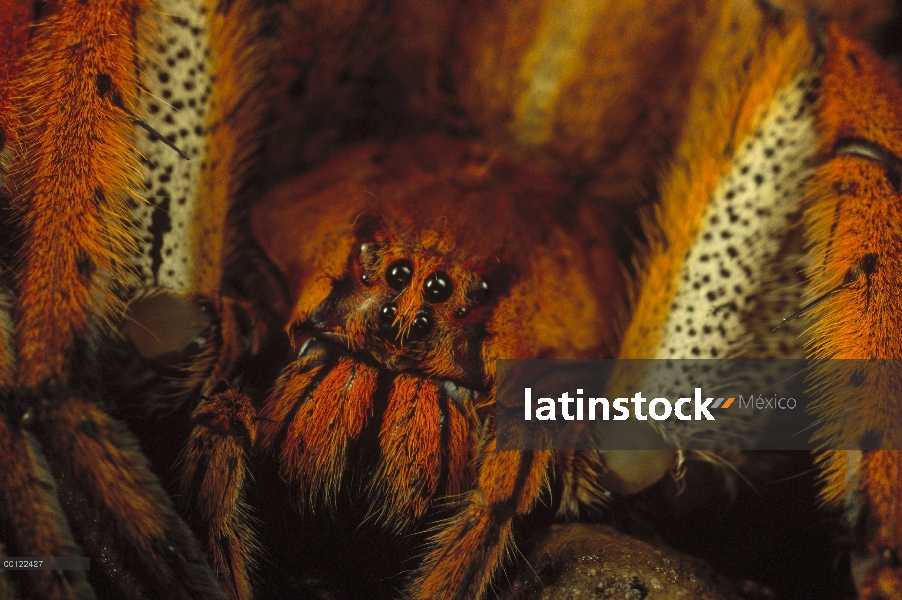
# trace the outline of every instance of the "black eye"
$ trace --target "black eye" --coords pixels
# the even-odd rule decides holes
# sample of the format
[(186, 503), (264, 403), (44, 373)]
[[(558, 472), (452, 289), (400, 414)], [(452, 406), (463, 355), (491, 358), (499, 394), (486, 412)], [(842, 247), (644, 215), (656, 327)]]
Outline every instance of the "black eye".
[(429, 315), (426, 311), (421, 310), (417, 314), (411, 328), (411, 341), (416, 341), (421, 339), (427, 335), (432, 328), (433, 322)]
[(424, 283), (424, 292), (426, 300), (431, 303), (440, 303), (449, 299), (453, 291), (453, 284), (449, 276), (444, 271), (437, 271), (429, 276)]
[(477, 305), (483, 305), (488, 301), (491, 295), (491, 285), (487, 278), (482, 278), (474, 287), (470, 292), (470, 296)]
[(403, 259), (394, 262), (390, 264), (386, 272), (386, 281), (391, 288), (399, 292), (405, 289), (412, 279), (412, 275), (413, 269), (412, 264), (409, 260)]
[(378, 317), (380, 325), (386, 328), (390, 328), (394, 323), (397, 312), (397, 305), (392, 302), (384, 305), (379, 309)]

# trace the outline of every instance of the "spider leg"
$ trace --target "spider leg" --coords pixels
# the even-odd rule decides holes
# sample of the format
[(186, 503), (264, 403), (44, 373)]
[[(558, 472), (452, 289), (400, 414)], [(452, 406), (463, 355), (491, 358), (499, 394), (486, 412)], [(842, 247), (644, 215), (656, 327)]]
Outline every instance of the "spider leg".
[[(49, 473), (47, 461), (33, 432), (18, 428), (21, 424), (30, 422), (33, 415), (27, 412), (14, 422), (10, 420), (17, 370), (15, 324), (12, 315), (13, 296), (4, 282), (0, 287), (0, 395), (0, 517), (0, 529), (8, 537), (6, 545), (0, 539), (0, 556), (78, 556), (82, 553), (74, 539), (61, 507), (56, 482)], [(29, 33), (28, 23), (33, 11), (25, 2), (6, 1), (0, 6), (3, 40), (0, 44), (4, 58), (0, 67), (0, 194), (7, 196), (16, 193), (7, 180), (8, 171), (20, 148), (20, 121), (13, 80), (22, 72)], [(91, 599), (95, 597), (83, 571), (20, 571), (11, 578), (0, 571), (0, 598), (16, 598), (18, 593), (51, 599)], [(5, 281), (7, 273), (3, 264), (2, 273)]]
[(180, 477), (183, 500), (200, 519), (203, 529), (202, 543), (212, 563), (213, 568), (230, 598), (237, 600), (249, 600), (253, 594), (250, 577), (259, 548), (254, 531), (254, 521), (245, 497), (246, 486), (251, 476), (248, 457), (257, 439), (257, 412), (246, 395), (236, 391), (227, 391), (205, 399), (192, 415), (195, 427), (183, 453), (184, 467)]
[(412, 520), (416, 520), (424, 514), (432, 497), (436, 493), (442, 468), (441, 461), (442, 414), (439, 409), (439, 390), (436, 382), (402, 372), (393, 379), (387, 408), (380, 429), (381, 459), (369, 491), (373, 499), (371, 511), (377, 511), (377, 517), (400, 531)]
[(278, 439), (282, 440), (278, 453), (279, 471), (284, 480), (297, 489), (299, 502), (311, 509), (321, 506), (332, 507), (345, 475), (348, 444), (359, 435), (372, 409), (371, 405), (377, 377), (377, 369), (344, 356), (324, 365), (321, 361), (328, 360), (320, 348), (313, 348), (287, 371), (274, 393), (261, 412), (261, 450), (274, 449)]
[[(807, 215), (812, 261), (811, 292), (815, 296), (842, 284), (842, 288), (812, 310), (816, 320), (814, 358), (852, 359), (849, 363), (833, 360), (824, 377), (826, 394), (817, 408), (825, 423), (819, 435), (831, 447), (859, 449), (825, 452), (819, 456), (826, 486), (821, 496), (830, 504), (845, 506), (848, 523), (854, 536), (853, 571), (861, 599), (898, 598), (902, 587), (902, 513), (897, 506), (902, 486), (902, 451), (878, 448), (902, 448), (902, 435), (896, 426), (902, 417), (899, 399), (902, 382), (895, 359), (902, 357), (902, 340), (897, 321), (902, 307), (899, 292), (902, 275), (899, 258), (902, 247), (898, 233), (902, 219), (902, 111), (902, 92), (894, 75), (866, 45), (841, 36), (832, 27), (827, 36), (827, 55), (822, 74), (821, 145), (830, 152), (809, 183), (808, 198), (811, 203)], [(851, 373), (835, 367), (840, 363), (853, 365)]]
[(58, 2), (34, 28), (23, 71), (13, 83), (24, 100), (21, 113), (29, 117), (22, 129), (22, 148), (28, 150), (12, 163), (9, 179), (17, 192), (11, 204), (20, 232), (16, 320), (19, 386), (34, 391), (51, 378), (66, 382), (70, 375), (73, 350), (83, 343), (89, 349), (96, 341), (97, 329), (123, 308), (114, 287), (125, 278), (123, 259), (131, 239), (123, 217), (127, 211), (126, 199), (133, 184), (129, 157), (131, 132), (124, 108), (134, 95), (134, 46), (131, 40), (134, 12), (141, 8), (141, 3), (108, 1), (86, 5), (75, 2)]
[[(141, 163), (146, 202), (135, 203), (130, 213), (136, 225), (136, 242), (129, 257), (135, 272), (132, 283), (138, 287), (161, 288), (183, 301), (205, 305), (214, 322), (199, 353), (175, 386), (181, 398), (212, 395), (223, 380), (231, 377), (241, 356), (254, 354), (266, 329), (258, 317), (272, 295), (254, 288), (262, 279), (247, 283), (244, 274), (257, 266), (247, 264), (248, 242), (240, 226), (236, 198), (257, 144), (263, 110), (261, 90), (267, 46), (261, 31), (263, 12), (253, 0), (159, 0), (139, 23), (142, 40), (137, 64), (144, 75), (135, 113), (150, 122), (159, 135), (153, 133), (136, 135), (135, 144)], [(160, 142), (160, 138), (177, 143), (184, 157)]]
[(446, 522), (432, 540), (433, 545), (409, 591), (410, 598), (452, 600), (484, 597), (503, 561), (508, 558), (514, 548), (513, 518), (531, 511), (548, 481), (548, 473), (552, 458), (552, 451), (516, 451), (496, 450), (496, 438), (492, 436), (481, 444), (479, 469), (475, 489), (466, 495), (460, 511)]
[(63, 490), (62, 503), (77, 538), (92, 558), (92, 578), (100, 584), (121, 590), (127, 597), (148, 598), (221, 598), (222, 594), (191, 532), (177, 514), (141, 451), (137, 441), (125, 426), (98, 408), (96, 404), (76, 397), (57, 402), (45, 402), (36, 412), (34, 429), (47, 455), (50, 469)]
[[(13, 539), (9, 540), (8, 548), (16, 556), (30, 557), (75, 556), (82, 555), (60, 505), (58, 487), (49, 470), (48, 463), (34, 434), (26, 430), (16, 430), (10, 423), (5, 414), (0, 414), (0, 514)], [(62, 599), (90, 599), (95, 597), (83, 571), (20, 571), (22, 592), (32, 596), (51, 600)], [(7, 598), (2, 595), (3, 585), (0, 580), (0, 597)]]
[(386, 409), (380, 429), (381, 458), (369, 490), (372, 503), (371, 513), (398, 532), (420, 519), (430, 507), (432, 499), (439, 494), (453, 496), (461, 493), (470, 481), (469, 473), (470, 453), (474, 443), (475, 413), (451, 399), (439, 381), (402, 373), (393, 380)]

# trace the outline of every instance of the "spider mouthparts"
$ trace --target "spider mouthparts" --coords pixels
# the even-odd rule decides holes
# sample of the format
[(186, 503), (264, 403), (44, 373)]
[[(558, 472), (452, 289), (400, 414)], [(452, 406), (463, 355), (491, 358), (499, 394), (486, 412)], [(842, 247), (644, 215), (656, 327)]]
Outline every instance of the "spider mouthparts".
[(298, 328), (294, 330), (294, 345), (298, 350), (297, 358), (300, 359), (311, 352), (315, 348), (325, 342), (335, 344), (347, 348), (347, 336), (343, 333), (328, 331), (321, 331), (311, 328)]
[(341, 333), (326, 331), (317, 333), (317, 337), (318, 337), (324, 340), (342, 344), (342, 345), (347, 346), (348, 344), (348, 339), (346, 335)]
[(447, 396), (459, 404), (464, 405), (468, 403), (473, 403), (480, 395), (478, 391), (468, 388), (449, 380), (442, 381), (443, 388)]

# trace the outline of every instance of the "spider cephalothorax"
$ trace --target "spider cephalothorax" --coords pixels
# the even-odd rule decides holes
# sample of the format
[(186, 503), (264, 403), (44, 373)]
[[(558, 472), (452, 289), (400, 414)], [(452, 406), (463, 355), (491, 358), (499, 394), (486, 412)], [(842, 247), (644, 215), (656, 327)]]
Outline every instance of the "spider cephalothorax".
[[(611, 333), (592, 333), (591, 328), (571, 336), (560, 328), (569, 318), (589, 324), (608, 317), (598, 303), (584, 301), (578, 294), (594, 288), (607, 293), (606, 283), (619, 276), (610, 261), (592, 262), (592, 258), (607, 258), (610, 247), (600, 220), (563, 185), (538, 170), (518, 165), (473, 145), (433, 135), (395, 146), (367, 145), (351, 150), (300, 181), (278, 189), (254, 215), (257, 237), (286, 274), (298, 297), (291, 332), (298, 349), (307, 336), (319, 333), (355, 352), (365, 353), (388, 370), (418, 372), (483, 388), (490, 383), (493, 366), (485, 359), (501, 350), (510, 355), (540, 356), (568, 346), (575, 355), (593, 348), (599, 353), (610, 352)], [(305, 229), (297, 232), (284, 226), (302, 213)], [(550, 278), (576, 287), (558, 292), (546, 285)], [(514, 336), (503, 329), (513, 319), (524, 324)]]
[[(290, 433), (281, 450), (282, 473), (309, 501), (332, 500), (342, 484), (347, 448), (373, 420), (380, 421), (381, 455), (372, 485), (373, 510), (398, 527), (422, 517), (436, 493), (460, 494), (472, 477), (469, 466), (477, 425), (474, 401), (490, 384), (481, 352), (488, 333), (485, 323), (497, 301), (490, 298), (491, 281), (502, 281), (499, 262), (463, 257), (448, 235), (434, 230), (418, 230), (386, 225), (385, 217), (358, 221), (345, 274), (328, 280), (328, 294), (321, 300), (310, 294), (302, 294), (290, 332), (299, 351), (293, 374), (283, 378), (273, 397), (308, 403), (294, 423), (304, 432), (298, 437)], [(274, 444), (283, 433), (284, 416), (271, 413), (284, 402), (278, 401), (263, 408), (263, 446)], [(336, 418), (343, 421), (337, 436), (326, 432), (321, 425), (328, 411), (330, 427)], [(340, 385), (340, 402), (331, 398)], [(300, 371), (302, 387), (296, 388)]]

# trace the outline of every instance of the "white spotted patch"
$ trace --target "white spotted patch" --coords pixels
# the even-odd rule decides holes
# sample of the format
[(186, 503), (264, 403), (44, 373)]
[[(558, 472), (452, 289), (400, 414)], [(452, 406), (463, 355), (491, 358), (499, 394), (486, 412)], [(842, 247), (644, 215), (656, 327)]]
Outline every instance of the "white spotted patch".
[(134, 207), (133, 216), (139, 228), (138, 253), (132, 258), (142, 284), (181, 292), (187, 290), (190, 264), (189, 226), (196, 202), (200, 175), (207, 153), (204, 127), (210, 107), (211, 83), (209, 71), (210, 49), (208, 8), (202, 0), (163, 0), (157, 4), (158, 12), (151, 35), (150, 52), (143, 56), (142, 75), (147, 89), (140, 94), (141, 118), (186, 154), (191, 160), (186, 160), (152, 134), (139, 128), (137, 148), (144, 168), (143, 177), (144, 196), (147, 202)]
[[(818, 147), (813, 108), (813, 75), (806, 72), (776, 94), (758, 126), (735, 151), (730, 172), (721, 179), (706, 209), (699, 234), (686, 255), (671, 308), (655, 359), (699, 359), (726, 358), (785, 359), (804, 358), (804, 320), (792, 319), (775, 329), (802, 305), (804, 258), (800, 219), (802, 186), (813, 172)], [(768, 411), (718, 410), (715, 422), (666, 422), (664, 436), (684, 447), (748, 447), (767, 426)], [(644, 381), (666, 381), (672, 397), (689, 396), (696, 387), (701, 387), (705, 397), (744, 394), (768, 389), (767, 376), (757, 373), (752, 381), (740, 380), (735, 373), (720, 372), (731, 363), (712, 362), (707, 369), (695, 361), (664, 361)], [(770, 363), (767, 370), (774, 382), (793, 374), (779, 370), (793, 368), (789, 363)]]
[(759, 126), (742, 144), (734, 158), (732, 169), (719, 183), (705, 213), (701, 230), (685, 258), (677, 289), (656, 358), (804, 358), (804, 347), (799, 320), (790, 321), (775, 332), (770, 331), (800, 306), (802, 290), (802, 244), (799, 226), (801, 187), (813, 172), (813, 161), (818, 149), (811, 95), (812, 75), (806, 74), (778, 92)]

